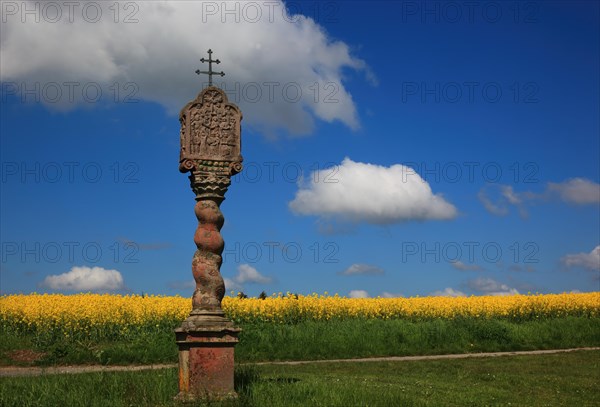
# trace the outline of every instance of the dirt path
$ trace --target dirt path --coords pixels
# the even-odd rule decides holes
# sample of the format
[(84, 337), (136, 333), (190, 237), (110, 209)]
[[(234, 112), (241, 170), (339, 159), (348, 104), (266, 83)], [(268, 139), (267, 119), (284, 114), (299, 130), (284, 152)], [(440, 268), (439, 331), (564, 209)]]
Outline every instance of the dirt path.
[(346, 359), (334, 359), (326, 360), (304, 361), (265, 362), (253, 363), (257, 365), (278, 364), (293, 365), (312, 363), (328, 363), (351, 362), (367, 362), (396, 361), (410, 361), (429, 360), (452, 359), (479, 358), (506, 356), (529, 355), (551, 354), (562, 353), (577, 351), (581, 351), (600, 350), (600, 347), (586, 347), (582, 348), (559, 349), (549, 350), (518, 351), (502, 352), (486, 352), (478, 353), (456, 354), (434, 355), (412, 356), (372, 357), (374, 358)]
[[(269, 362), (247, 363), (257, 365), (293, 365), (313, 363), (367, 362), (392, 361), (408, 361), (473, 358), (495, 357), (506, 356), (552, 354), (579, 351), (600, 350), (600, 347), (586, 347), (582, 348), (524, 351), (476, 353), (416, 356), (380, 357), (371, 358), (349, 359), (316, 360), (310, 361), (291, 361)], [(112, 366), (88, 365), (80, 366), (38, 367), (0, 367), (0, 377), (35, 376), (57, 374), (73, 374), (95, 372), (141, 371), (144, 370), (154, 370), (170, 368), (176, 368), (178, 364), (156, 364), (158, 365)]]
[(154, 370), (170, 368), (176, 368), (177, 364), (158, 364), (156, 365), (138, 365), (116, 366), (92, 365), (57, 366), (55, 367), (0, 367), (0, 377), (29, 376), (34, 376), (58, 374), (73, 374), (95, 372), (108, 372), (131, 371)]

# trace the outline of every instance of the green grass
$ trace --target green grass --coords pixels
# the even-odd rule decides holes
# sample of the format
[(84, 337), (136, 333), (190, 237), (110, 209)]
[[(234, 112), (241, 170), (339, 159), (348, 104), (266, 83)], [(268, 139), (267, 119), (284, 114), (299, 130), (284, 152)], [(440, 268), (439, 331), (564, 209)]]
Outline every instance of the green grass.
[(24, 335), (12, 333), (0, 333), (0, 365), (19, 365), (24, 366), (33, 364), (12, 359), (10, 355), (16, 350), (30, 349), (43, 354), (42, 358), (36, 361), (34, 365), (46, 366), (60, 364), (136, 364), (173, 363), (177, 361), (177, 350), (174, 334), (171, 330), (150, 334), (140, 334), (128, 340), (107, 341), (97, 342), (90, 340), (65, 341), (58, 338), (52, 340), (38, 341), (31, 335)]
[(236, 357), (241, 361), (282, 360), (300, 360), (436, 354), (564, 348), (600, 345), (600, 319), (570, 317), (517, 323), (498, 319), (462, 319), (450, 320), (444, 319), (416, 322), (400, 320), (353, 320), (320, 322), (308, 321), (295, 325), (279, 325), (267, 324), (246, 326), (236, 351)]
[[(443, 319), (423, 321), (360, 319), (321, 322), (306, 321), (295, 324), (243, 324), (239, 343), (236, 347), (236, 360), (240, 362), (279, 360), (301, 360), (457, 353), (493, 351), (507, 351), (600, 346), (600, 318), (568, 317), (517, 322), (499, 319)], [(177, 363), (177, 350), (172, 329), (176, 325), (157, 332), (148, 333), (140, 332), (127, 340), (122, 339), (97, 343), (92, 340), (76, 340), (68, 341), (58, 337), (30, 336), (0, 331), (0, 364), (20, 364), (9, 356), (14, 350), (31, 349), (45, 355), (35, 364), (44, 365), (67, 364), (130, 364)]]
[[(600, 406), (600, 393), (596, 391), (600, 381), (600, 351), (580, 351), (570, 353), (547, 355), (513, 356), (479, 359), (391, 362), (345, 363), (321, 363), (317, 364), (242, 366), (236, 370), (236, 389), (241, 397), (235, 402), (210, 404), (217, 406), (439, 406), (473, 406), (496, 405), (527, 406)], [(83, 374), (0, 379), (0, 406), (74, 406), (174, 406), (173, 398), (176, 394), (177, 373), (175, 369), (157, 371)]]

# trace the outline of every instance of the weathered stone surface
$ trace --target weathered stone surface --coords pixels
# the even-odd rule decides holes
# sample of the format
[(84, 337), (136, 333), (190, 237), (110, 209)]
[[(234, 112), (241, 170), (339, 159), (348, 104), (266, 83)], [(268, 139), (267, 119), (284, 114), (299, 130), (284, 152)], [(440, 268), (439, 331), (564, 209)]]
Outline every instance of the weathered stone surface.
[(242, 171), (241, 140), (241, 127), (242, 113), (236, 105), (229, 103), (225, 92), (215, 87), (208, 87), (201, 92), (194, 101), (187, 104), (180, 113), (180, 122), (181, 126), (180, 137), (181, 146), (180, 155), (180, 172), (191, 172), (190, 178), (191, 186), (197, 198), (212, 198), (223, 200), (230, 183), (230, 177)]
[(217, 327), (213, 328), (195, 329), (190, 331), (180, 328), (176, 330), (176, 336), (179, 349), (179, 393), (176, 398), (183, 401), (195, 400), (199, 398), (215, 400), (226, 398), (232, 398), (237, 396), (234, 387), (234, 347), (238, 341), (237, 336), (240, 330), (235, 328)]
[[(192, 271), (196, 284), (193, 300), (193, 312), (184, 324), (188, 329), (195, 325), (201, 324), (205, 315), (198, 311), (221, 312), (221, 301), (225, 293), (224, 281), (220, 274), (224, 244), (220, 231), (224, 223), (224, 217), (220, 210), (220, 205), (231, 182), (230, 177), (242, 171), (241, 140), (241, 125), (242, 115), (238, 107), (228, 101), (225, 92), (218, 88), (212, 86), (205, 89), (192, 101), (183, 108), (180, 114), (181, 131), (180, 135), (181, 147), (179, 168), (181, 172), (190, 172), (191, 187), (196, 195), (196, 204), (194, 210), (199, 223), (193, 238), (197, 248), (192, 261)], [(207, 316), (206, 323), (213, 323)]]
[(219, 208), (231, 183), (230, 177), (242, 171), (241, 140), (241, 125), (242, 115), (238, 107), (228, 101), (225, 93), (219, 88), (209, 86), (183, 108), (180, 114), (180, 140), (181, 144), (179, 170), (184, 173), (190, 171), (190, 183), (197, 202), (194, 209), (199, 224), (193, 237), (197, 248), (192, 260), (192, 272), (196, 285), (192, 298), (192, 310), (189, 316), (175, 332), (179, 351), (179, 400), (186, 401), (202, 398), (215, 399), (235, 397), (234, 384), (234, 349), (240, 330), (222, 313), (221, 302), (226, 291), (220, 271), (224, 241), (220, 233), (225, 220)]

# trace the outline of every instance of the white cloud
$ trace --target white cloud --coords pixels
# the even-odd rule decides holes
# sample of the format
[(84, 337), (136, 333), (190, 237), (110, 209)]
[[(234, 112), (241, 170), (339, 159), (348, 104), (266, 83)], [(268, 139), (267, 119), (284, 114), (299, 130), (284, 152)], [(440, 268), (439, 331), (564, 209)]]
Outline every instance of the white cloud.
[(41, 286), (54, 290), (77, 291), (116, 291), (124, 288), (124, 283), (123, 278), (120, 272), (116, 270), (107, 270), (101, 267), (89, 267), (84, 266), (80, 267), (74, 267), (68, 272), (62, 274), (47, 276), (41, 284)]
[(307, 185), (301, 186), (289, 206), (294, 213), (302, 215), (318, 215), (325, 218), (334, 217), (356, 222), (365, 222), (382, 225), (412, 220), (447, 220), (457, 216), (457, 209), (440, 195), (434, 195), (428, 183), (410, 168), (399, 164), (388, 167), (365, 163), (355, 162), (346, 157), (339, 166), (311, 174), (310, 181)]
[(226, 286), (226, 291), (239, 291), (243, 290), (245, 284), (270, 284), (272, 281), (272, 279), (263, 275), (257, 271), (257, 269), (247, 264), (240, 264), (237, 269), (237, 274), (232, 278), (224, 278), (225, 288)]
[[(54, 93), (41, 99), (53, 108), (67, 110), (76, 105), (92, 105), (83, 98), (83, 87), (97, 84), (107, 99), (122, 102), (125, 96), (160, 103), (172, 114), (177, 114), (182, 107), (197, 94), (206, 78), (200, 78), (194, 73), (197, 69), (206, 70), (208, 66), (199, 62), (210, 47), (222, 64), (212, 67), (225, 71), (226, 76), (215, 79), (214, 83), (230, 93), (232, 102), (239, 104), (244, 113), (245, 123), (269, 132), (281, 128), (295, 134), (307, 134), (313, 129), (315, 118), (329, 122), (340, 121), (354, 130), (360, 126), (354, 101), (343, 83), (343, 72), (349, 69), (364, 72), (368, 81), (377, 82), (365, 62), (352, 55), (346, 43), (332, 40), (321, 26), (311, 18), (300, 15), (289, 16), (282, 1), (252, 2), (250, 9), (245, 2), (157, 1), (131, 2), (132, 7), (119, 3), (120, 14), (117, 19), (113, 2), (94, 2), (102, 7), (101, 16), (95, 24), (88, 21), (96, 18), (97, 10), (85, 1), (77, 3), (73, 13), (59, 1), (63, 16), (57, 23), (47, 21), (54, 19), (54, 13), (36, 23), (33, 15), (21, 23), (21, 13), (2, 15), (8, 20), (1, 27), (2, 81), (26, 85), (29, 90), (39, 83), (42, 88), (50, 83), (60, 84), (63, 95), (57, 99)], [(20, 8), (35, 9), (45, 2), (22, 1), (14, 3)], [(124, 21), (128, 17), (138, 21), (130, 24)], [(70, 88), (62, 84), (78, 82)], [(295, 9), (310, 15), (310, 10)], [(88, 93), (95, 97), (94, 86)], [(225, 15), (225, 8), (235, 11)], [(114, 91), (120, 89), (119, 97)]]
[(551, 193), (555, 193), (559, 195), (562, 200), (568, 203), (576, 204), (580, 205), (600, 203), (600, 184), (591, 181), (586, 179), (578, 178), (574, 178), (560, 183), (548, 183), (547, 190)]
[(404, 297), (404, 295), (399, 293), (397, 294), (392, 293), (385, 291), (380, 295), (380, 297), (385, 298), (395, 298)]
[(509, 295), (513, 295), (520, 294), (518, 290), (507, 285), (496, 281), (490, 278), (477, 278), (467, 282), (467, 286), (471, 289), (485, 295), (500, 296)]
[[(498, 216), (506, 216), (509, 212), (509, 206), (512, 205), (517, 207), (522, 218), (526, 218), (528, 214), (524, 203), (537, 197), (532, 192), (516, 193), (511, 185), (488, 185), (479, 191), (478, 198), (482, 203), (488, 212)], [(488, 195), (489, 191), (495, 189), (498, 196), (495, 203)]]
[(451, 262), (452, 266), (456, 269), (462, 271), (481, 271), (484, 269), (478, 265), (474, 264), (466, 264), (461, 261), (453, 261), (455, 262)]
[(522, 202), (522, 198), (516, 193), (514, 191), (512, 186), (507, 185), (503, 185), (501, 188), (502, 194), (507, 200), (510, 203), (514, 205), (518, 205)]
[[(480, 190), (478, 194), (479, 199), (487, 211), (498, 216), (508, 215), (510, 206), (514, 206), (518, 208), (520, 214), (523, 218), (528, 216), (526, 205), (531, 203), (555, 200), (559, 200), (571, 204), (581, 205), (596, 204), (600, 203), (600, 184), (594, 182), (583, 178), (575, 178), (559, 183), (555, 183), (549, 182), (543, 192), (539, 194), (529, 191), (516, 193), (511, 185), (488, 185)], [(498, 196), (493, 200), (489, 197), (489, 193), (495, 191)]]
[[(245, 284), (271, 284), (272, 279), (263, 275), (257, 271), (257, 269), (247, 264), (242, 264), (238, 266), (236, 275), (232, 278), (223, 278), (225, 286), (226, 292), (233, 291), (242, 291)], [(169, 288), (178, 289), (194, 289), (196, 285), (194, 281), (176, 282), (172, 282), (168, 284)]]
[[(486, 293), (486, 295), (495, 296), (505, 296), (516, 295), (520, 294), (518, 290), (515, 288), (508, 288), (504, 289), (501, 289), (501, 291), (495, 291)], [(502, 287), (507, 287), (506, 285), (502, 285)]]
[(226, 290), (226, 292), (233, 291), (235, 292), (243, 290), (243, 286), (235, 281), (234, 279), (226, 278), (224, 278), (224, 282)]
[(478, 194), (478, 198), (482, 203), (487, 211), (494, 215), (499, 216), (504, 216), (508, 213), (508, 209), (506, 205), (502, 202), (496, 203), (492, 202), (484, 188), (482, 188)]
[(369, 298), (369, 295), (367, 291), (363, 290), (351, 290), (348, 295), (350, 299), (351, 298)]
[(240, 284), (251, 283), (258, 283), (267, 284), (271, 282), (271, 278), (266, 277), (262, 275), (253, 267), (247, 264), (241, 264), (238, 268), (238, 272), (235, 278), (235, 281)]
[(467, 296), (462, 292), (454, 289), (450, 287), (448, 287), (443, 290), (439, 291), (439, 290), (434, 292), (429, 295), (433, 296), (437, 296), (456, 297), (462, 297)]
[(380, 275), (384, 274), (384, 270), (376, 266), (372, 265), (356, 263), (353, 264), (345, 270), (338, 274), (345, 275)]
[(561, 262), (568, 267), (581, 267), (587, 270), (594, 271), (600, 271), (600, 245), (594, 248), (590, 253), (585, 253), (569, 254), (561, 258)]

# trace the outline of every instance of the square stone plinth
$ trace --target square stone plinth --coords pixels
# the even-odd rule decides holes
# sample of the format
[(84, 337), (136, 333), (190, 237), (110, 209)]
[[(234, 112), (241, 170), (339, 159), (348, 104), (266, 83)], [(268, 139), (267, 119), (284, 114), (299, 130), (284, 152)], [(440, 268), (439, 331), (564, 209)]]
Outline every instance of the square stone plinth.
[(241, 330), (237, 328), (227, 327), (208, 327), (206, 328), (196, 328), (192, 330), (181, 328), (175, 329), (176, 339), (179, 350), (179, 392), (177, 399), (183, 401), (191, 401), (199, 399), (220, 399), (237, 397), (234, 388), (234, 347), (238, 341), (238, 335)]

